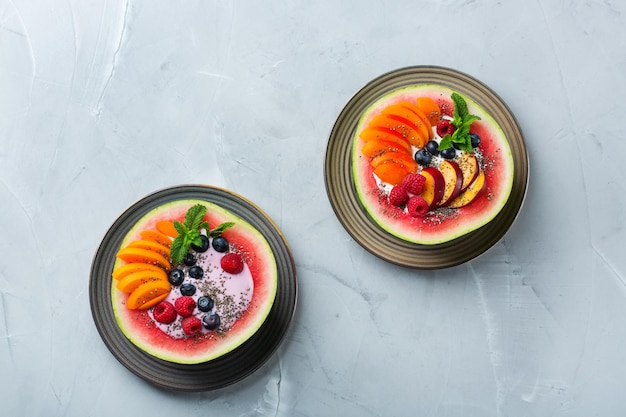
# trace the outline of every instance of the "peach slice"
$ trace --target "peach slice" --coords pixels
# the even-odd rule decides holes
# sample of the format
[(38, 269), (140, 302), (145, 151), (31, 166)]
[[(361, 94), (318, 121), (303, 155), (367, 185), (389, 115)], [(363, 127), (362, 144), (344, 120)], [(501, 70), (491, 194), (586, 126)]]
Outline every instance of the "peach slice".
[(466, 206), (476, 199), (486, 187), (486, 183), (484, 171), (481, 170), (475, 180), (469, 187), (453, 200), (450, 202), (449, 207), (454, 208), (460, 208)]
[(129, 263), (118, 267), (113, 271), (112, 276), (115, 280), (120, 280), (132, 273), (142, 271), (151, 271), (155, 273), (160, 273), (157, 271), (164, 271), (162, 267), (155, 265), (141, 262), (143, 263)]
[(169, 258), (170, 254), (170, 250), (169, 247), (162, 245), (158, 243), (146, 240), (135, 240), (128, 244), (127, 247), (141, 248), (154, 251), (160, 254), (165, 258)]
[(167, 276), (163, 270), (160, 270), (160, 273), (155, 273), (155, 271), (141, 271), (135, 272), (123, 278), (117, 282), (116, 287), (123, 292), (130, 293), (142, 284), (150, 281), (163, 280), (167, 281)]
[(410, 154), (412, 150), (410, 142), (398, 132), (393, 131), (389, 129), (380, 127), (368, 127), (359, 134), (360, 138), (367, 142), (374, 140), (384, 140), (401, 146), (407, 150)]
[(463, 174), (463, 183), (461, 189), (463, 191), (472, 183), (476, 180), (479, 172), (479, 166), (477, 157), (473, 154), (467, 153), (462, 153), (458, 160), (458, 164)]
[(145, 230), (140, 232), (141, 237), (145, 240), (151, 241), (169, 247), (171, 246), (172, 239), (164, 234), (155, 230)]
[(388, 160), (378, 165), (374, 170), (374, 174), (382, 181), (388, 183), (392, 185), (396, 185), (400, 184), (405, 177), (412, 172), (408, 167), (397, 161), (392, 160)]
[(428, 140), (433, 139), (434, 135), (433, 129), (427, 116), (418, 108), (416, 104), (410, 102), (404, 101), (399, 103), (402, 106), (410, 110), (414, 113), (421, 119), (424, 124), (425, 132), (428, 136)]
[(369, 124), (369, 127), (382, 127), (399, 133), (408, 140), (411, 145), (422, 148), (425, 143), (421, 133), (417, 131), (415, 125), (408, 120), (398, 116), (384, 113), (385, 109), (383, 113), (379, 114), (372, 119)]
[(410, 151), (405, 148), (402, 145), (384, 140), (375, 139), (366, 142), (362, 148), (362, 152), (365, 156), (370, 157), (374, 157), (388, 151), (397, 152), (404, 152), (410, 155)]
[(421, 174), (426, 178), (421, 195), (428, 204), (431, 209), (437, 206), (442, 199), (445, 191), (445, 181), (443, 175), (437, 168), (431, 167), (426, 167), (422, 169)]
[(445, 184), (443, 196), (439, 204), (440, 206), (444, 206), (455, 198), (460, 193), (463, 182), (463, 174), (459, 166), (455, 161), (448, 160), (444, 160), (439, 164), (439, 169), (444, 179)]
[(171, 289), (169, 281), (157, 280), (147, 282), (140, 285), (133, 291), (130, 294), (125, 305), (131, 310), (140, 309), (146, 309), (157, 303), (161, 300), (167, 297)]
[(424, 114), (428, 119), (431, 125), (432, 126), (436, 126), (440, 120), (441, 116), (441, 111), (437, 103), (432, 99), (428, 97), (418, 97), (416, 101), (417, 106)]
[(420, 134), (421, 139), (420, 143), (413, 143), (414, 146), (421, 148), (425, 145), (429, 138), (428, 131), (431, 127), (426, 125), (421, 117), (411, 110), (400, 104), (393, 104), (383, 109), (381, 113), (387, 114), (393, 118), (400, 120), (408, 124), (416, 131)]
[(169, 237), (174, 238), (178, 236), (178, 231), (175, 229), (173, 221), (170, 221), (163, 220), (156, 223), (156, 227), (158, 231)]
[(145, 263), (159, 266), (166, 270), (172, 269), (171, 268), (170, 262), (160, 254), (154, 251), (140, 248), (126, 247), (119, 251), (116, 256), (123, 261), (130, 263)]
[(417, 171), (418, 167), (417, 163), (409, 154), (401, 152), (385, 152), (372, 159), (371, 164), (373, 168), (377, 168), (380, 164), (386, 161), (392, 160), (402, 164), (408, 168), (412, 172)]

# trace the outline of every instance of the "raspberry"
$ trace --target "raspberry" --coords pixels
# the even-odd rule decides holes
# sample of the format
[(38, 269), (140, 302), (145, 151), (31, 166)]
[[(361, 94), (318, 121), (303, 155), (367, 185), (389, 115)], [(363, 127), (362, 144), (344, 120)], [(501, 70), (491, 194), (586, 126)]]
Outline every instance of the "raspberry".
[(200, 332), (202, 328), (202, 323), (199, 318), (194, 316), (186, 317), (182, 320), (182, 328), (184, 333), (189, 336), (194, 335)]
[(393, 187), (390, 192), (389, 197), (389, 203), (394, 206), (398, 207), (402, 206), (406, 204), (409, 198), (406, 187), (401, 184)]
[(243, 271), (243, 262), (240, 255), (236, 253), (231, 252), (222, 257), (221, 262), (221, 266), (224, 271), (231, 274), (237, 274)]
[(437, 134), (442, 138), (447, 135), (452, 135), (456, 129), (454, 125), (451, 124), (450, 120), (446, 119), (442, 119), (437, 125), (436, 128)]
[(417, 195), (421, 194), (426, 178), (420, 174), (414, 173), (406, 176), (402, 182), (402, 184), (406, 189), (406, 191), (412, 194)]
[(169, 301), (163, 301), (157, 304), (153, 310), (153, 314), (154, 318), (157, 322), (165, 324), (169, 324), (173, 322), (177, 317), (177, 313), (174, 307)]
[(409, 215), (413, 217), (423, 217), (427, 212), (429, 208), (428, 204), (423, 197), (419, 196), (414, 196), (409, 199), (407, 206), (407, 210)]
[(175, 304), (174, 305), (176, 310), (181, 317), (188, 317), (192, 315), (196, 306), (196, 302), (192, 297), (188, 296), (181, 296), (175, 300)]

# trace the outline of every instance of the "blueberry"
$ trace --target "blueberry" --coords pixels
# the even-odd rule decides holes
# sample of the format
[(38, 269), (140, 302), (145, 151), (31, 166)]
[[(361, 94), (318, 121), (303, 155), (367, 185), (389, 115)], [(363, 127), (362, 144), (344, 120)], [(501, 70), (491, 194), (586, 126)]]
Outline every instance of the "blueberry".
[(418, 164), (423, 165), (428, 165), (431, 161), (432, 156), (429, 151), (428, 151), (424, 148), (415, 153), (415, 160)]
[(168, 277), (168, 281), (169, 281), (171, 285), (178, 286), (182, 284), (184, 279), (184, 272), (180, 269), (174, 269), (169, 272)]
[(481, 139), (480, 141), (480, 136), (476, 134), (470, 134), (471, 142), (471, 146), (474, 148), (478, 147), (480, 145)]
[(432, 140), (428, 142), (427, 141), (426, 148), (430, 154), (434, 155), (438, 155), (439, 151), (438, 146), (439, 146), (437, 141)]
[(216, 313), (212, 313), (205, 315), (202, 320), (204, 327), (208, 330), (216, 330), (219, 326), (221, 322), (220, 316)]
[(197, 279), (201, 279), (202, 278), (204, 273), (203, 269), (199, 266), (197, 265), (193, 265), (189, 270), (189, 275), (193, 278)]
[(441, 156), (446, 159), (454, 159), (456, 155), (456, 150), (453, 148), (455, 147), (450, 147), (441, 151)]
[(223, 253), (228, 251), (229, 247), (229, 243), (226, 238), (222, 237), (223, 236), (218, 236), (213, 239), (212, 244), (213, 248), (218, 252), (219, 252)]
[(196, 293), (196, 289), (195, 285), (187, 283), (181, 285), (180, 290), (181, 294), (185, 296), (191, 296)]
[(198, 298), (197, 303), (197, 308), (201, 311), (205, 312), (209, 312), (213, 308), (214, 304), (214, 302), (212, 298), (208, 296), (202, 296)]
[(202, 242), (200, 246), (193, 244), (191, 244), (191, 248), (197, 252), (202, 253), (206, 252), (208, 249), (210, 244), (208, 236), (202, 235), (201, 234), (200, 238)]
[(188, 266), (190, 266), (195, 265), (196, 261), (196, 257), (192, 254), (191, 253), (187, 253), (183, 259), (183, 263)]

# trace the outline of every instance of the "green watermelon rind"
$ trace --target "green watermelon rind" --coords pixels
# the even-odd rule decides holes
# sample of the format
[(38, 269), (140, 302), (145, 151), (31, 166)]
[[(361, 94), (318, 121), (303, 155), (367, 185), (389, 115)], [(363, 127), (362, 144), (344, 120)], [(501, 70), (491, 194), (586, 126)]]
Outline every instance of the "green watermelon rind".
[(497, 159), (499, 163), (495, 168), (498, 174), (498, 184), (493, 184), (495, 179), (492, 175), (489, 186), (493, 189), (498, 185), (497, 191), (487, 203), (486, 192), (479, 199), (482, 205), (486, 205), (488, 209), (473, 213), (471, 205), (478, 205), (476, 200), (467, 207), (459, 209), (459, 216), (453, 225), (449, 222), (445, 230), (434, 227), (426, 228), (419, 224), (420, 220), (400, 214), (399, 210), (388, 205), (381, 205), (379, 193), (372, 188), (373, 175), (369, 160), (360, 152), (364, 142), (358, 135), (366, 127), (370, 120), (384, 108), (393, 103), (406, 100), (414, 100), (418, 97), (425, 96), (451, 103), (450, 96), (454, 90), (443, 86), (432, 84), (421, 84), (395, 90), (381, 97), (366, 109), (358, 122), (352, 142), (351, 156), (352, 162), (352, 175), (358, 199), (370, 218), (380, 227), (392, 235), (409, 242), (422, 245), (434, 245), (448, 242), (479, 229), (493, 220), (505, 205), (512, 191), (514, 173), (513, 154), (504, 132), (495, 119), (476, 102), (465, 96), (469, 111), (481, 117), (480, 126), (489, 132), (497, 146)]
[[(125, 302), (129, 295), (117, 289), (113, 280), (111, 287), (111, 296), (114, 315), (119, 328), (128, 340), (140, 349), (153, 356), (166, 361), (181, 364), (195, 364), (207, 362), (223, 356), (241, 345), (259, 330), (271, 311), (276, 296), (278, 281), (278, 270), (270, 245), (260, 232), (251, 224), (218, 205), (202, 200), (178, 200), (155, 208), (141, 218), (128, 232), (121, 243), (120, 248), (124, 247), (130, 242), (140, 238), (140, 231), (148, 229), (155, 229), (156, 221), (177, 219), (182, 222), (187, 209), (195, 204), (204, 204), (207, 208), (207, 215), (213, 219), (219, 219), (219, 223), (231, 221), (236, 224), (224, 234), (242, 245), (247, 257), (253, 256), (255, 264), (264, 267), (259, 270), (254, 266), (253, 277), (255, 286), (251, 303), (242, 317), (223, 335), (210, 337), (201, 342), (207, 345), (205, 351), (192, 337), (183, 342), (163, 333), (152, 321), (145, 311), (134, 311), (126, 308)], [(262, 288), (257, 283), (259, 272), (263, 273)], [(113, 269), (124, 263), (117, 259)], [(147, 338), (158, 339), (158, 345)], [(218, 225), (211, 223), (211, 228)], [(254, 254), (249, 252), (254, 247)], [(245, 327), (241, 326), (245, 320)]]

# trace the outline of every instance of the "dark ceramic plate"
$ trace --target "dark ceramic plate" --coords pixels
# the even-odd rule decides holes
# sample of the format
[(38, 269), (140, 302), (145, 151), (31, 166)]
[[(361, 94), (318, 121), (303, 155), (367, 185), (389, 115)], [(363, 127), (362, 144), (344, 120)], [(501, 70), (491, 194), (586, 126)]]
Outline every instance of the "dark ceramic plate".
[[(325, 184), (332, 207), (342, 225), (357, 243), (373, 254), (387, 261), (399, 265), (419, 269), (436, 269), (454, 266), (471, 260), (485, 252), (502, 238), (516, 218), (524, 201), (528, 184), (529, 160), (522, 133), (512, 113), (501, 99), (489, 88), (471, 76), (446, 68), (430, 66), (415, 66), (392, 71), (371, 81), (351, 98), (340, 114), (331, 132), (327, 147), (325, 163)], [(477, 230), (445, 243), (433, 245), (420, 245), (403, 240), (385, 231), (372, 221), (359, 201), (352, 176), (351, 155), (352, 139), (360, 119), (366, 109), (378, 99), (395, 90), (421, 84), (433, 84), (447, 87), (476, 101), (493, 117), (503, 130), (511, 148), (514, 166), (514, 176), (511, 194), (504, 207), (492, 221)]]
[[(248, 376), (265, 363), (278, 347), (289, 327), (295, 310), (297, 295), (297, 286), (295, 264), (285, 239), (272, 220), (255, 205), (242, 197), (223, 189), (198, 185), (187, 185), (162, 190), (147, 196), (130, 207), (115, 221), (106, 234), (92, 261), (89, 290), (91, 310), (97, 328), (104, 342), (113, 355), (134, 374), (160, 387), (180, 391), (208, 391), (228, 386)], [(278, 272), (277, 294), (272, 308), (266, 320), (256, 333), (236, 349), (217, 359), (194, 365), (183, 365), (164, 361), (148, 354), (138, 348), (125, 337), (116, 323), (111, 302), (111, 278), (116, 253), (126, 233), (139, 219), (151, 210), (166, 203), (183, 199), (196, 199), (208, 201), (226, 209), (250, 223), (266, 238), (274, 254)]]

